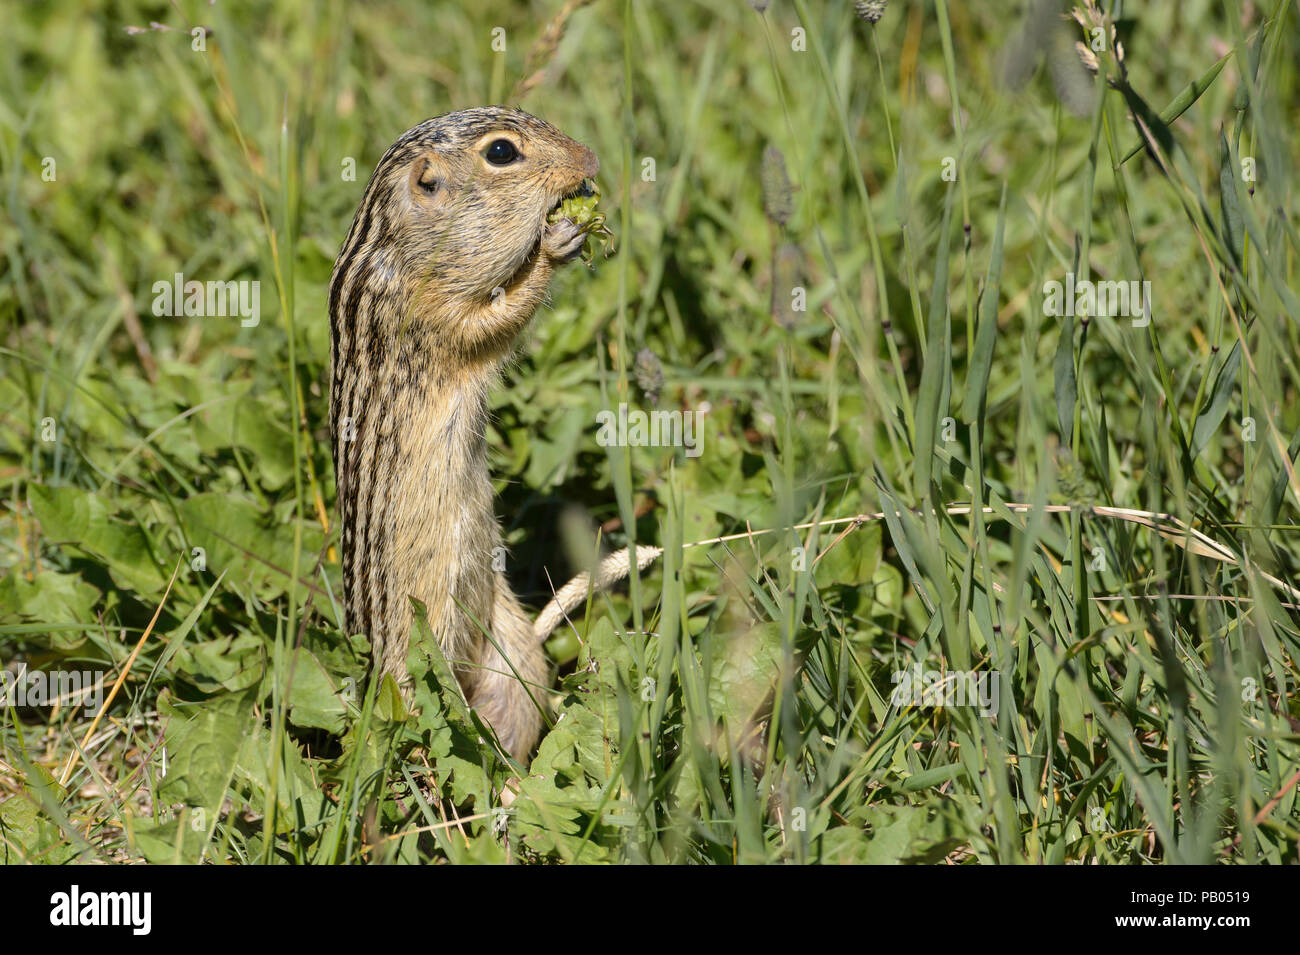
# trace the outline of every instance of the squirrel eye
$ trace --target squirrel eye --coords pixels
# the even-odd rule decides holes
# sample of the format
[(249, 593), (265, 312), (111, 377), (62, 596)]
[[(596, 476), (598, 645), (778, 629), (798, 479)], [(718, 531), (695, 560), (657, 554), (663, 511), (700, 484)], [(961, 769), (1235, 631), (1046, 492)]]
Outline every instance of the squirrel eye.
[(513, 143), (505, 139), (499, 139), (492, 142), (488, 147), (485, 155), (488, 161), (495, 165), (506, 165), (518, 158), (519, 154)]

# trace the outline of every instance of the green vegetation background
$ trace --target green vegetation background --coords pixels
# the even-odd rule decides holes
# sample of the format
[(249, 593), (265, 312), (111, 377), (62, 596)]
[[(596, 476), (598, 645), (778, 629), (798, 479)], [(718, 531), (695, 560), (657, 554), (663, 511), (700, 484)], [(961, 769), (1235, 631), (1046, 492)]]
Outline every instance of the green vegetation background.
[[(122, 686), (100, 720), (78, 706), (0, 709), (0, 856), (9, 862), (146, 861), (1296, 862), (1298, 831), (1296, 455), (1300, 447), (1296, 184), (1300, 10), (1291, 2), (1115, 4), (1116, 34), (1087, 32), (1053, 5), (892, 3), (874, 27), (844, 2), (774, 0), (763, 15), (741, 0), (427, 3), (53, 3), (7, 3), (0, 73), (0, 495), (0, 661), (12, 668), (97, 669)], [(414, 651), (415, 713), (366, 680), (366, 640), (342, 634), (327, 415), (327, 278), (373, 164), (399, 132), (433, 114), (492, 102), (518, 103), (596, 149), (617, 256), (565, 272), (494, 397), (493, 464), (516, 589), (536, 608), (600, 546), (660, 543), (666, 556), (617, 593), (599, 596), (549, 648), (558, 665), (556, 721), (529, 767), (509, 767), (432, 652)], [(1152, 283), (1151, 325), (1044, 315), (1042, 286), (1065, 275)], [(595, 414), (620, 403), (704, 414), (703, 451), (598, 446)], [(261, 282), (261, 321), (153, 316), (153, 283), (186, 278)], [(998, 713), (891, 703), (891, 674), (912, 667), (1000, 674)], [(1074, 45), (1101, 36), (1096, 81)], [(498, 795), (509, 776), (522, 780), (508, 809)]]

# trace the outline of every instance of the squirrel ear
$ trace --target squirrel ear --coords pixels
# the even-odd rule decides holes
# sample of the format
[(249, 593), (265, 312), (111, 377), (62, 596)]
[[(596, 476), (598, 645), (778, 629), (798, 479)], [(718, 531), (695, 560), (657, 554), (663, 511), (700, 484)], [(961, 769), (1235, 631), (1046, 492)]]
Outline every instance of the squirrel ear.
[(413, 191), (418, 191), (431, 196), (436, 194), (442, 187), (442, 179), (438, 176), (439, 171), (431, 157), (426, 156), (414, 163), (412, 167), (410, 184)]

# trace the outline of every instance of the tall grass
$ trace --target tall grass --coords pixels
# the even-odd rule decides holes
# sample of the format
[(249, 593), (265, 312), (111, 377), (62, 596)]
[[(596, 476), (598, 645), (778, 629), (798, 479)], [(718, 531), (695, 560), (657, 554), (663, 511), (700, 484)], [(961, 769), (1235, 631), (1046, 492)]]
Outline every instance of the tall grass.
[[(0, 708), (0, 851), (7, 861), (447, 862), (1295, 862), (1299, 832), (1296, 681), (1300, 423), (1295, 170), (1298, 37), (1293, 4), (1161, 4), (1080, 10), (1082, 25), (1040, 2), (1016, 13), (930, 1), (892, 4), (873, 27), (842, 2), (563, 3), (116, 5), (92, 15), (61, 0), (15, 11), (0, 84), (1, 220), (0, 659), (13, 670), (96, 670), (122, 685), (110, 704)], [(558, 667), (548, 731), (529, 767), (513, 764), (462, 698), (449, 667), (417, 623), (414, 700), (368, 679), (367, 640), (343, 633), (326, 402), (328, 272), (371, 168), (398, 132), (433, 114), (496, 100), (506, 93), (597, 151), (617, 257), (563, 273), (493, 401), (494, 473), (514, 586), (534, 608), (601, 549), (653, 542), (663, 560), (590, 600), (546, 646)], [(202, 281), (260, 281), (261, 320), (155, 315), (153, 285), (178, 273)], [(702, 450), (598, 445), (597, 411), (656, 404), (702, 420)], [(1076, 280), (1151, 283), (1151, 319), (1051, 314), (1046, 283)], [(991, 688), (986, 705), (934, 705), (895, 694), (911, 667)], [(788, 217), (766, 213), (760, 173), (766, 148), (780, 150), (790, 183)]]

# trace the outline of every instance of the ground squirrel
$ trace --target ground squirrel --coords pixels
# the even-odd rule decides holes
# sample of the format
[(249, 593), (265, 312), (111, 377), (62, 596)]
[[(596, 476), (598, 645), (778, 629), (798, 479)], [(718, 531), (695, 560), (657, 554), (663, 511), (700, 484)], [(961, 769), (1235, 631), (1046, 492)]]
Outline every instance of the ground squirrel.
[[(596, 154), (541, 120), (515, 109), (488, 107), (453, 112), (424, 122), (401, 135), (378, 162), (334, 267), (328, 301), (331, 329), (331, 432), (341, 520), (346, 629), (370, 637), (375, 678), (391, 673), (405, 689), (412, 595), (427, 605), (432, 630), (471, 702), (512, 756), (523, 760), (538, 738), (549, 672), (538, 635), (492, 558), (503, 541), (493, 507), (485, 437), (488, 391), (542, 299), (555, 266), (577, 257), (586, 236), (567, 218), (547, 225), (548, 213), (598, 171)], [(489, 642), (475, 620), (493, 635)]]

